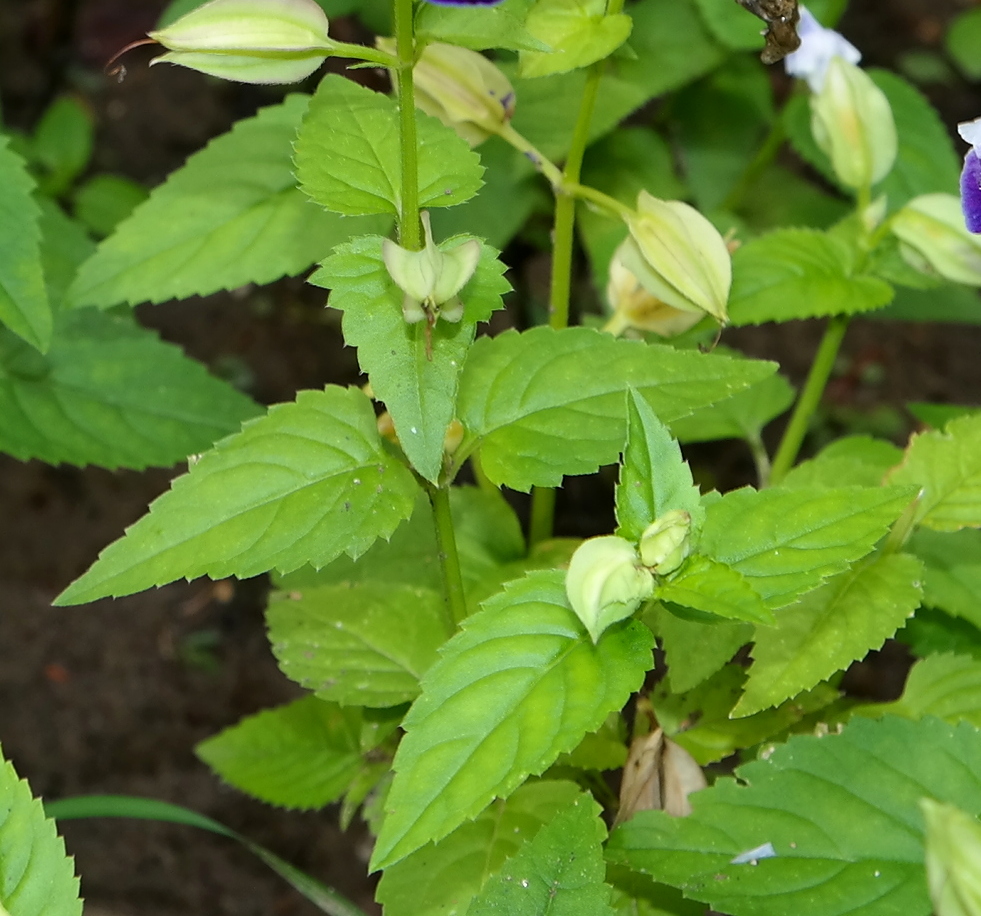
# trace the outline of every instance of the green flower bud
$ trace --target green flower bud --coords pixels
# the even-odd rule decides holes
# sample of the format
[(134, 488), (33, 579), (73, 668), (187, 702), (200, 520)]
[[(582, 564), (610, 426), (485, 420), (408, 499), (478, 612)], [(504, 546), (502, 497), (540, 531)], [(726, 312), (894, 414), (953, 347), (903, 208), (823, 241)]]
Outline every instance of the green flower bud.
[(710, 222), (695, 209), (681, 201), (662, 201), (642, 191), (638, 195), (637, 211), (626, 220), (631, 236), (620, 249), (620, 257), (623, 264), (649, 293), (674, 308), (700, 315), (708, 313), (724, 324), (727, 320), (726, 305), (731, 284), (731, 258), (723, 238)]
[(919, 196), (908, 203), (892, 218), (891, 229), (901, 242), (900, 250), (903, 256), (913, 267), (926, 273), (935, 273), (948, 280), (974, 286), (981, 286), (981, 236), (967, 231), (958, 197), (948, 194), (937, 193)]
[(313, 0), (213, 0), (182, 17), (164, 29), (148, 33), (150, 37), (168, 49), (168, 53), (154, 59), (151, 63), (170, 62), (226, 79), (249, 83), (291, 83), (304, 79), (319, 68), (335, 46), (328, 36), (328, 20), (321, 7)]
[(864, 71), (840, 57), (834, 57), (829, 64), (821, 90), (811, 96), (811, 130), (816, 143), (830, 157), (835, 174), (844, 185), (854, 189), (869, 188), (888, 174), (896, 159), (898, 143), (894, 118), (887, 98)]
[(566, 592), (572, 608), (586, 627), (595, 644), (609, 626), (631, 615), (653, 593), (654, 581), (651, 572), (641, 565), (635, 548), (624, 539), (614, 536), (603, 536), (584, 541), (572, 556), (566, 578)]
[(954, 806), (925, 798), (919, 802), (926, 821), (926, 864), (928, 887), (936, 916), (981, 916), (981, 826), (977, 819)]
[(672, 337), (687, 331), (701, 320), (704, 313), (679, 309), (664, 302), (646, 290), (637, 278), (623, 263), (623, 250), (625, 245), (632, 244), (628, 240), (617, 249), (610, 263), (608, 283), (606, 293), (609, 304), (614, 311), (614, 316), (605, 328), (616, 335), (628, 328), (654, 333), (664, 337)]
[(384, 240), (382, 246), (383, 260), (391, 278), (404, 293), (403, 312), (406, 321), (411, 324), (430, 316), (433, 320), (438, 316), (453, 322), (459, 322), (463, 316), (463, 305), (456, 296), (473, 275), (480, 257), (481, 245), (477, 239), (471, 239), (448, 249), (441, 249), (434, 243), (428, 211), (420, 214), (426, 243), (421, 251), (408, 251), (389, 239)]
[(647, 527), (641, 536), (639, 547), (640, 557), (644, 565), (660, 575), (666, 575), (676, 570), (687, 557), (690, 551), (691, 516), (688, 512), (681, 510), (670, 510)]
[[(514, 90), (504, 73), (483, 55), (470, 49), (436, 42), (427, 45), (413, 68), (416, 106), (453, 129), (472, 146), (476, 146), (509, 123), (515, 108)], [(375, 45), (381, 50), (394, 55), (396, 51), (395, 40), (387, 38), (378, 38)]]

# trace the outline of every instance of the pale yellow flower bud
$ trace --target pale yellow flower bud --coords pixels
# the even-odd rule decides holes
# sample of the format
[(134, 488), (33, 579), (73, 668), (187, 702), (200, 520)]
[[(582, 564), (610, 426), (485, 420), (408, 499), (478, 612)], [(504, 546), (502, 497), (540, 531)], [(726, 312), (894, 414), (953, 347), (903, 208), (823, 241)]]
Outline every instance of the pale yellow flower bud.
[(914, 267), (928, 273), (934, 272), (948, 280), (974, 286), (981, 286), (981, 236), (971, 233), (965, 226), (960, 200), (954, 195), (938, 193), (917, 197), (904, 206), (892, 219), (891, 229), (901, 242), (901, 251), (905, 259)]

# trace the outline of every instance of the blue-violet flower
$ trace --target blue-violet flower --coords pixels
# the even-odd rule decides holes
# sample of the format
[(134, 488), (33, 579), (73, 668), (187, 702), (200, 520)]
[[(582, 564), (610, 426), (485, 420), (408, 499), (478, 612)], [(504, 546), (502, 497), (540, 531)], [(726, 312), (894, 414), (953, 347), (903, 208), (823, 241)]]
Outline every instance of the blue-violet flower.
[(967, 229), (973, 233), (981, 233), (981, 157), (981, 117), (973, 121), (959, 124), (958, 131), (961, 137), (973, 146), (966, 154), (960, 181), (961, 202)]

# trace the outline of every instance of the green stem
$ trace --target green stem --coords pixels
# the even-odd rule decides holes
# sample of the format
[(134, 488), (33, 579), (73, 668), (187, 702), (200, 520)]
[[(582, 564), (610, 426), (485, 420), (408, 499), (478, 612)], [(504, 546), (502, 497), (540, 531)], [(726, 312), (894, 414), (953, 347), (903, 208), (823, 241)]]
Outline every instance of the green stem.
[(331, 42), (329, 49), (331, 56), (347, 58), (371, 63), (388, 68), (396, 69), (398, 65), (398, 59), (380, 50), (363, 45), (341, 42)]
[(396, 51), (398, 62), (396, 73), (399, 99), (401, 161), (402, 184), (398, 230), (400, 243), (403, 248), (413, 251), (422, 249), (422, 237), (419, 216), (418, 172), (417, 151), (418, 147), (414, 97), (413, 68), (415, 61), (415, 46), (413, 30), (413, 0), (395, 0)]
[[(562, 189), (557, 189), (553, 233), (553, 244), (549, 312), (549, 324), (553, 329), (560, 330), (568, 327), (569, 321), (572, 264), (575, 238), (575, 198), (566, 191), (567, 186), (578, 186), (600, 83), (605, 67), (605, 61), (600, 61), (589, 67), (570, 146), (562, 174)], [(532, 546), (550, 537), (553, 531), (556, 496), (554, 489), (535, 488), (532, 495), (529, 541)], [(622, 6), (622, 0), (611, 0), (611, 5)]]
[(446, 623), (448, 635), (452, 635), (458, 625), (467, 615), (466, 601), (455, 537), (448, 488), (434, 485), (427, 482), (424, 485), (433, 510), (438, 556), (443, 575), (446, 604)]
[(778, 484), (789, 471), (797, 457), (812, 418), (819, 404), (849, 323), (849, 316), (837, 315), (830, 318), (803, 389), (799, 397), (774, 459), (769, 480), (770, 485)]
[(594, 188), (574, 182), (564, 181), (560, 189), (565, 194), (571, 197), (586, 200), (596, 205), (600, 208), (608, 212), (611, 216), (625, 220), (635, 213), (633, 209), (610, 196)]

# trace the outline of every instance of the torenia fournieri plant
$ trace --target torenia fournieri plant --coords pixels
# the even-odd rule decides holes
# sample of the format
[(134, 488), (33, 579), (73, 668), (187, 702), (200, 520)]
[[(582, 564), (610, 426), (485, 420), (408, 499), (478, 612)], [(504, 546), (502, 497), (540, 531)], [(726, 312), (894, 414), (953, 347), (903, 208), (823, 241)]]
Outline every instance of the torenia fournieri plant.
[[(928, 103), (898, 75), (862, 69), (859, 51), (833, 30), (837, 2), (801, 9), (795, 0), (512, 0), (462, 9), (393, 0), (392, 32), (362, 45), (342, 42), (315, 0), (211, 0), (150, 35), (165, 48), (159, 60), (246, 82), (294, 84), (287, 94), (194, 156), (79, 264), (58, 310), (16, 311), (0, 296), (22, 385), (59, 379), (44, 350), (137, 333), (105, 308), (209, 293), (305, 272), (328, 296), (369, 384), (308, 390), (266, 409), (208, 395), (202, 373), (171, 370), (192, 385), (181, 404), (205, 404), (219, 418), (192, 437), (189, 416), (168, 414), (167, 432), (197, 456), (164, 496), (57, 599), (64, 605), (129, 594), (183, 578), (272, 576), (266, 619), (273, 655), (306, 695), (243, 721), (200, 744), (196, 753), (226, 782), (269, 803), (312, 810), (338, 802), (343, 826), (360, 812), (372, 834), (378, 899), (389, 916), (637, 912), (758, 914), (929, 913), (946, 880), (971, 893), (971, 871), (949, 854), (947, 805), (971, 819), (981, 810), (981, 742), (972, 705), (938, 701), (949, 678), (974, 697), (980, 663), (956, 641), (981, 621), (971, 570), (981, 566), (981, 416), (967, 409), (923, 413), (932, 426), (904, 444), (850, 435), (816, 452), (808, 436), (849, 323), (916, 292), (920, 319), (980, 284), (976, 125), (961, 128), (971, 146), (958, 201), (959, 158)], [(826, 324), (799, 392), (768, 363), (727, 348), (727, 328), (808, 318)], [(842, 693), (841, 672), (902, 629), (917, 661), (902, 699), (883, 707)], [(617, 464), (613, 529), (556, 538), (552, 519), (563, 480)], [(743, 440), (756, 471), (755, 486), (698, 485), (681, 446), (720, 439)], [(538, 241), (551, 264), (545, 308), (515, 296), (502, 333), (481, 332), (510, 290), (505, 259)], [(160, 414), (106, 393), (107, 413), (87, 431), (124, 428), (135, 466)], [(327, 913), (357, 913), (353, 903), (287, 872)], [(531, 493), (526, 529), (513, 507), (512, 493)], [(164, 357), (144, 359), (157, 391)], [(0, 169), (24, 170), (0, 145)], [(789, 411), (775, 439), (763, 428)], [(774, 78), (756, 57), (786, 65)], [(327, 60), (350, 71), (317, 76)], [(697, 771), (715, 763), (713, 786)], [(37, 217), (19, 235), (35, 240)]]

